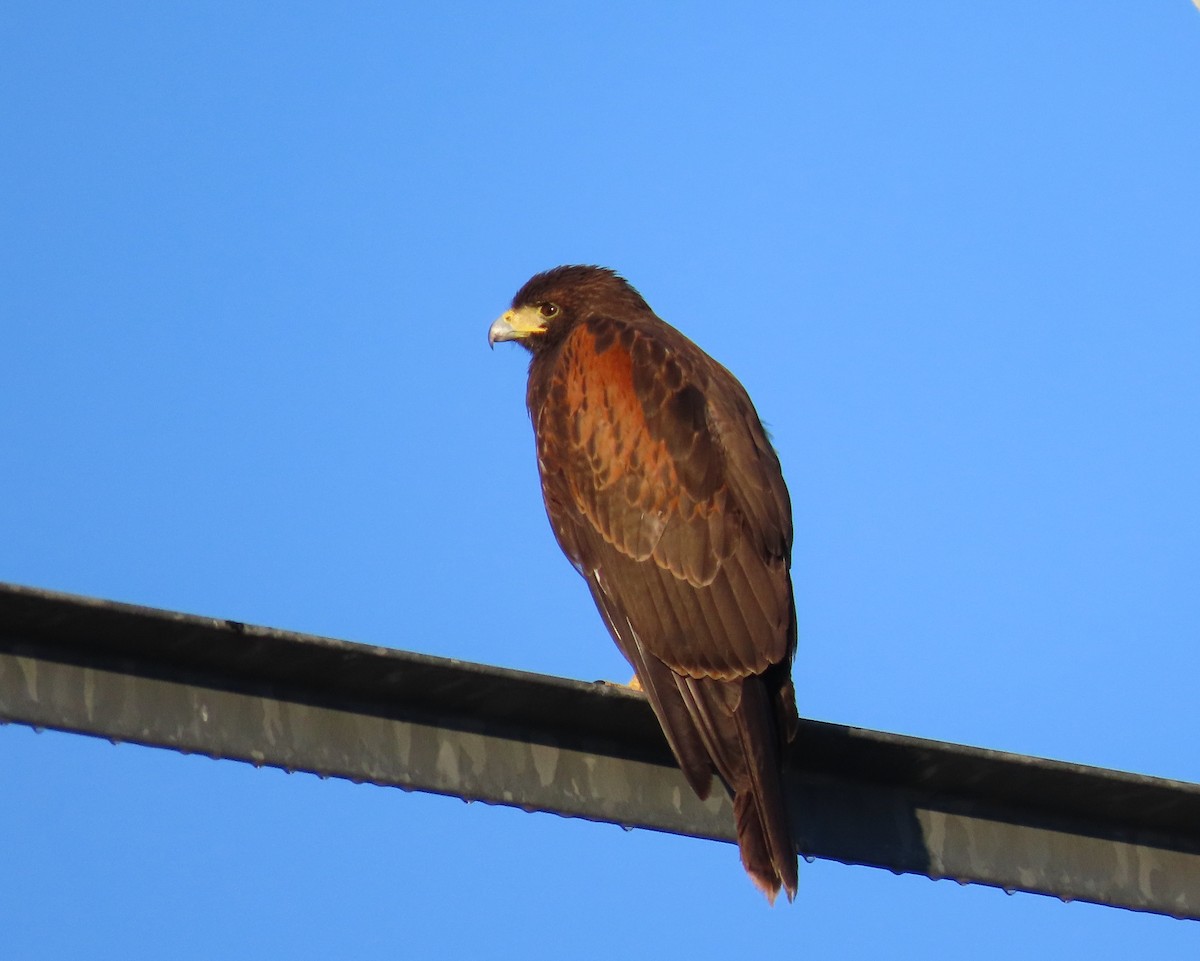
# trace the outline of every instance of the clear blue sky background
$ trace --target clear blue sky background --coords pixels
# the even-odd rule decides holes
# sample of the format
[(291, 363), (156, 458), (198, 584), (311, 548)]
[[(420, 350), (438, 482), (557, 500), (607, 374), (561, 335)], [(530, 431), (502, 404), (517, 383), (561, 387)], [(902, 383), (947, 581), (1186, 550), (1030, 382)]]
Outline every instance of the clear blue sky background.
[[(486, 350), (485, 329), (528, 275), (563, 261), (618, 267), (660, 312), (739, 374), (773, 431), (795, 502), (800, 711), (809, 717), (1200, 782), (1200, 443), (1200, 13), (1189, 3), (617, 3), (303, 5), (299, 4), (22, 3), (0, 11), (0, 359), (0, 579), (584, 679), (629, 677), (578, 579), (553, 544), (539, 499), (519, 349)], [(1200, 928), (1167, 919), (823, 862), (803, 866), (798, 903), (770, 910), (742, 874), (733, 847), (337, 782), (10, 726), (0, 729), (0, 927), (5, 959), (406, 956), (659, 957), (1191, 957)]]

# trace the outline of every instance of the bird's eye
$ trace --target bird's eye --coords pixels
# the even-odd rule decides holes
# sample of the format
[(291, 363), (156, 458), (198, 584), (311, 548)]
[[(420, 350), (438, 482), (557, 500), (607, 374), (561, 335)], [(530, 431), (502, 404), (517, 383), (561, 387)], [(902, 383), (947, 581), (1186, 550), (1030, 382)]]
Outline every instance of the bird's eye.
[(559, 307), (552, 303), (543, 303), (539, 305), (539, 312), (542, 317), (549, 319), (553, 318), (559, 314)]

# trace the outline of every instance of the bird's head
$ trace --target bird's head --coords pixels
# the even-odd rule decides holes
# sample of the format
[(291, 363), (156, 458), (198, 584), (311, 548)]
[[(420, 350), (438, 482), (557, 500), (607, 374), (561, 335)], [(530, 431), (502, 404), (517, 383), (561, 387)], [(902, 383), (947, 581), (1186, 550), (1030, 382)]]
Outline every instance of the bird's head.
[(594, 266), (561, 266), (534, 276), (516, 294), (509, 309), (490, 326), (488, 333), (489, 346), (504, 341), (516, 341), (535, 354), (561, 341), (574, 326), (601, 312), (615, 308), (649, 312), (649, 307), (633, 287), (612, 270)]

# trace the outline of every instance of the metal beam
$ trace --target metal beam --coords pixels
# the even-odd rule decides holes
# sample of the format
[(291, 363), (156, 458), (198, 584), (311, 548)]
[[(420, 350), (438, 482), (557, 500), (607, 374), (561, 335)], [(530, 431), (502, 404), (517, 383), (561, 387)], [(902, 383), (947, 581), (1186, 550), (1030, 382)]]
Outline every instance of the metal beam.
[[(643, 697), (624, 688), (554, 678), (319, 637), (0, 584), (0, 720), (230, 759), (713, 839), (732, 840), (732, 805), (721, 795), (700, 803), (682, 779)], [(818, 857), (1200, 920), (1200, 786), (812, 721), (804, 721), (788, 763), (791, 814), (800, 853)]]

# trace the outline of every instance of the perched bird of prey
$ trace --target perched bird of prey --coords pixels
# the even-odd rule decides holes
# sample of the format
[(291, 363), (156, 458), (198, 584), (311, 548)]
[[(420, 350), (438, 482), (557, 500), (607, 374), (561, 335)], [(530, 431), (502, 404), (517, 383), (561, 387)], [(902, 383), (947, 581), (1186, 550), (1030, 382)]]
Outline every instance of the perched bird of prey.
[(587, 583), (612, 637), (632, 666), (688, 782), (702, 799), (709, 795), (714, 770), (733, 795), (738, 843), (743, 864), (755, 883), (773, 900), (782, 886), (791, 901), (797, 889), (797, 858), (781, 781), (782, 751), (799, 726), (790, 671), (798, 634), (789, 568), (792, 542), (791, 506), (777, 457), (747, 392), (727, 370), (654, 313), (635, 289), (610, 269), (565, 265), (534, 276), (518, 291), (509, 310), (490, 326), (488, 342), (517, 341), (531, 352), (527, 394), (546, 509), (559, 545)]

